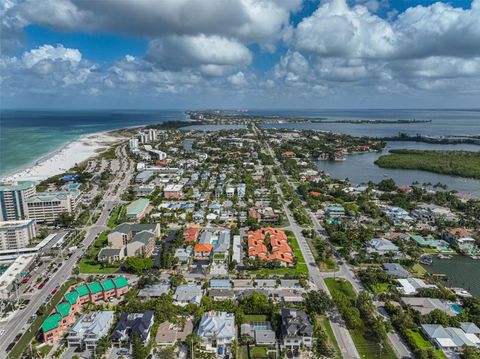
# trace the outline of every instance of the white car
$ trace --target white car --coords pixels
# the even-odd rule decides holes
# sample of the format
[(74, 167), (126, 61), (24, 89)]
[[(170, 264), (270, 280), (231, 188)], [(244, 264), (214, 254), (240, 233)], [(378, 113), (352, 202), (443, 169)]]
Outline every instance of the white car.
[(4, 336), (3, 335), (5, 332), (5, 330), (3, 329), (1, 330), (0, 331), (0, 336)]

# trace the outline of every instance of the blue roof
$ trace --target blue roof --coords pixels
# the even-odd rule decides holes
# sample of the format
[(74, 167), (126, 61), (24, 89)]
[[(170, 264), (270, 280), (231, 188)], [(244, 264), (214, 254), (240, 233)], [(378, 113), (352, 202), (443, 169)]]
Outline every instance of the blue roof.
[(213, 288), (230, 288), (232, 287), (231, 283), (229, 279), (211, 279), (210, 282), (210, 287)]

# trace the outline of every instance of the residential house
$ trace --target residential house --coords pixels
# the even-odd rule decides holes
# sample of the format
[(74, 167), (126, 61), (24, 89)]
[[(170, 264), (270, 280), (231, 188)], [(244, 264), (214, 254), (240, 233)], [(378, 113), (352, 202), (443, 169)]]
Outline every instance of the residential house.
[(147, 312), (135, 313), (122, 313), (119, 321), (112, 334), (112, 344), (118, 348), (122, 342), (132, 343), (133, 337), (134, 335), (138, 335), (142, 343), (146, 344), (150, 338), (150, 334), (154, 321), (154, 311), (145, 311)]
[(235, 339), (236, 335), (234, 313), (211, 311), (204, 314), (201, 319), (197, 333), (202, 343), (207, 351), (213, 351), (221, 354), (225, 353)]
[(449, 316), (453, 317), (459, 314), (446, 302), (436, 298), (418, 297), (402, 297), (400, 303), (404, 306), (408, 306), (418, 311), (423, 315), (427, 315), (434, 310), (440, 310)]
[(184, 248), (180, 248), (176, 249), (174, 256), (178, 259), (179, 263), (186, 263), (189, 261), (193, 254), (192, 247), (188, 246), (190, 247)]
[(367, 243), (367, 251), (370, 253), (376, 253), (380, 255), (380, 256), (391, 255), (398, 257), (400, 254), (399, 248), (389, 240), (382, 238), (376, 238), (369, 240)]
[(66, 340), (68, 347), (72, 347), (81, 348), (81, 350), (90, 350), (94, 353), (100, 339), (108, 334), (110, 328), (113, 324), (114, 320), (114, 311), (97, 311), (94, 312), (82, 314), (79, 319), (69, 331), (66, 337)]
[(410, 273), (401, 265), (397, 263), (383, 263), (383, 268), (387, 274), (393, 277), (401, 278), (405, 278), (410, 276)]
[(200, 258), (198, 259), (205, 258), (209, 258), (212, 252), (213, 246), (212, 244), (207, 244), (197, 243), (194, 247), (193, 251), (194, 253), (195, 258)]
[(312, 347), (313, 327), (308, 316), (305, 312), (296, 309), (286, 308), (281, 309), (281, 339), (280, 344), (282, 349), (293, 350), (298, 350), (302, 345), (308, 347)]
[(200, 305), (203, 294), (201, 286), (192, 284), (188, 284), (184, 285), (179, 285), (176, 289), (173, 297), (175, 304), (179, 305), (184, 306), (188, 304), (193, 304)]
[(434, 289), (438, 287), (435, 285), (425, 283), (422, 279), (416, 278), (398, 278), (397, 281), (399, 285), (397, 289), (401, 294), (406, 295), (415, 295), (419, 289)]
[(182, 342), (186, 340), (188, 335), (190, 335), (193, 331), (193, 317), (189, 317), (184, 320), (178, 318), (176, 323), (172, 323), (168, 321), (161, 323), (158, 328), (155, 338), (155, 342), (159, 345), (164, 346), (169, 346), (174, 345), (178, 342)]
[(164, 294), (168, 294), (170, 290), (170, 282), (167, 280), (159, 283), (153, 284), (141, 289), (136, 297), (141, 300), (145, 300), (157, 298), (161, 297)]
[(166, 186), (165, 186), (163, 190), (163, 192), (164, 198), (169, 199), (180, 199), (183, 195), (183, 185), (177, 184), (170, 184)]
[(461, 352), (464, 348), (469, 346), (474, 347), (478, 347), (480, 344), (480, 339), (475, 335), (466, 333), (460, 328), (444, 328), (443, 326), (436, 324), (421, 324), (421, 330), (432, 343), (437, 348), (447, 352)]
[(241, 325), (241, 335), (248, 335), (254, 339), (256, 345), (276, 345), (276, 337), (275, 333), (272, 328), (271, 323), (267, 321), (262, 322), (256, 322), (246, 323)]
[(199, 234), (201, 229), (197, 226), (193, 227), (190, 227), (184, 230), (183, 235), (184, 241), (188, 243), (195, 243), (198, 239)]

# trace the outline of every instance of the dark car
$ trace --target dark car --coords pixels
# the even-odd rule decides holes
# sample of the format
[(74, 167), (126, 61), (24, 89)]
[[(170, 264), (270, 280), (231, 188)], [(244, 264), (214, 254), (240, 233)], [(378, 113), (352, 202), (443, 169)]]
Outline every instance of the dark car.
[(15, 346), (15, 342), (11, 342), (6, 349), (6, 353), (7, 352), (11, 351), (14, 346)]
[(18, 333), (15, 337), (14, 340), (15, 342), (19, 340), (22, 336), (23, 334), (22, 333)]

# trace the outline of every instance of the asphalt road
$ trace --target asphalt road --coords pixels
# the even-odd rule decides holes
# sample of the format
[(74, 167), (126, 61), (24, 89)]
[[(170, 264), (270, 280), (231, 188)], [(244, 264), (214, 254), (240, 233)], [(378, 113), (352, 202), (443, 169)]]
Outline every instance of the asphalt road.
[[(4, 323), (0, 323), (0, 330), (5, 330), (5, 332), (0, 338), (0, 353), (6, 353), (6, 348), (14, 339), (18, 333), (23, 333), (23, 328), (26, 327), (28, 319), (35, 313), (42, 304), (46, 303), (46, 299), (53, 289), (63, 284), (71, 275), (73, 269), (88, 247), (92, 244), (99, 234), (107, 228), (106, 226), (111, 210), (121, 203), (120, 196), (126, 189), (132, 176), (132, 164), (128, 161), (122, 161), (122, 171), (126, 172), (123, 181), (120, 177), (116, 177), (100, 204), (101, 209), (101, 213), (95, 224), (85, 229), (86, 233), (82, 248), (78, 248), (52, 276), (43, 288), (30, 296), (30, 302), (25, 309), (16, 313), (12, 319)], [(118, 191), (114, 193), (114, 189), (118, 183), (119, 185)]]
[[(298, 240), (303, 255), (308, 265), (311, 280), (316, 284), (318, 288), (322, 289), (329, 293), (328, 289), (325, 284), (323, 278), (329, 275), (322, 274), (315, 263), (315, 261), (307, 242), (301, 232), (301, 228), (295, 222), (288, 207), (284, 201), (283, 207), (292, 229)], [(344, 358), (360, 358), (349, 332), (338, 314), (331, 318), (332, 328)], [(396, 331), (388, 333), (388, 337), (396, 354), (400, 358), (413, 358), (413, 354), (405, 344)], [(357, 293), (364, 289), (360, 281), (356, 279), (354, 274), (349, 266), (344, 261), (340, 265), (337, 259), (337, 264), (340, 270), (334, 275), (340, 277), (349, 281)], [(306, 202), (299, 196), (299, 198), (302, 202), (313, 223), (315, 228), (323, 240), (328, 240), (326, 232), (315, 215), (309, 208)], [(287, 175), (268, 144), (267, 148), (278, 167), (289, 184), (291, 186)], [(378, 314), (388, 319), (390, 319), (378, 302), (375, 302)], [(278, 182), (276, 182), (277, 190), (282, 193)]]

